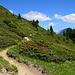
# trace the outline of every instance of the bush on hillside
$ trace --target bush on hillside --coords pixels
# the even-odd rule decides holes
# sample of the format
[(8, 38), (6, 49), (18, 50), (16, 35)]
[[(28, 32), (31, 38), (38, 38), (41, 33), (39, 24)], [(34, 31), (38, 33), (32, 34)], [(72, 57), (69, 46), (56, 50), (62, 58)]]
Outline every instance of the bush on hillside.
[[(16, 50), (18, 50), (18, 54), (21, 54), (23, 56), (27, 56), (32, 58), (36, 58), (44, 61), (51, 62), (65, 62), (67, 60), (75, 60), (75, 56), (74, 52), (70, 52), (70, 50), (64, 50), (66, 51), (60, 50), (59, 52), (58, 47), (57, 50), (56, 49), (56, 48), (51, 46), (52, 45), (43, 41), (38, 41), (32, 42), (34, 41), (29, 41), (27, 42), (23, 42), (19, 44), (18, 45)], [(56, 52), (54, 51), (58, 51)]]
[(16, 25), (16, 24), (11, 22), (11, 23), (8, 24), (8, 26), (13, 28), (17, 28)]
[(2, 39), (0, 36), (0, 48), (5, 48), (12, 45), (15, 45), (17, 43), (14, 41), (15, 40), (11, 38), (6, 36), (2, 36)]
[(3, 20), (4, 23), (8, 25), (8, 26), (13, 28), (17, 28), (16, 24), (11, 21), (7, 19)]
[(10, 22), (11, 24), (11, 21), (7, 19), (3, 20), (4, 23), (8, 25)]
[(23, 32), (17, 29), (14, 29), (14, 31), (11, 27), (10, 30), (11, 31), (22, 37), (26, 36), (25, 35)]

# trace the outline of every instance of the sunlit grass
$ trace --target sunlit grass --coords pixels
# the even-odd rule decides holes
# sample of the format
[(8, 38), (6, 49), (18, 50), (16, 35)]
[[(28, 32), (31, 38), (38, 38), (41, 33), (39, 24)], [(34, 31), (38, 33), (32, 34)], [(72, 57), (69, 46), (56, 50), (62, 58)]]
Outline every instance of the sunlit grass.
[(46, 62), (38, 59), (32, 58), (25, 56), (22, 55), (15, 51), (17, 50), (13, 48), (11, 48), (8, 52), (10, 55), (13, 54), (17, 56), (18, 58), (22, 58), (23, 60), (24, 61), (20, 60), (20, 62), (23, 62), (28, 61), (26, 62), (30, 61), (33, 62), (33, 63), (41, 66), (44, 70), (49, 71), (51, 75), (75, 75), (75, 61), (67, 61), (67, 60), (64, 62), (59, 63), (51, 62)]

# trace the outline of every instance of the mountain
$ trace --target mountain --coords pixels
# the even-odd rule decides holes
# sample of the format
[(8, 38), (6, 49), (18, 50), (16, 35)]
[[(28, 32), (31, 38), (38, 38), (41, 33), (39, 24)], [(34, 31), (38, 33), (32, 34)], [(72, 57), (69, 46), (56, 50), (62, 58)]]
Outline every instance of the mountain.
[[(68, 64), (69, 66), (70, 64), (69, 62), (74, 61), (75, 59), (75, 45), (71, 39), (68, 39), (64, 36), (59, 35), (55, 33), (51, 34), (50, 31), (45, 30), (45, 29), (40, 26), (39, 27), (39, 22), (37, 21), (33, 21), (35, 20), (31, 21), (27, 20), (21, 17), (19, 13), (18, 15), (13, 14), (8, 10), (2, 6), (0, 6), (0, 50), (4, 49), (5, 48), (10, 46), (15, 45), (15, 47), (11, 48), (7, 53), (9, 57), (14, 57), (12, 58), (18, 59), (19, 62), (22, 62), (27, 63), (28, 61), (32, 62), (41, 66), (46, 70), (49, 72), (51, 72), (55, 74), (53, 75), (65, 75), (60, 73), (62, 72), (61, 71), (59, 73), (59, 70), (61, 70), (61, 68), (58, 69), (54, 68), (54, 64), (57, 63), (64, 63), (64, 62)], [(70, 74), (74, 75), (73, 74), (75, 73), (73, 68), (71, 68)], [(68, 72), (68, 69), (67, 69), (65, 73), (69, 73)], [(64, 68), (62, 69), (67, 68), (64, 65), (63, 64)], [(64, 70), (63, 70), (62, 73), (64, 73)], [(51, 70), (51, 66), (52, 64), (52, 68)], [(64, 31), (67, 29), (62, 30)], [(66, 61), (70, 61), (68, 62), (66, 62)], [(55, 72), (56, 72), (58, 73), (56, 74)], [(43, 73), (45, 72), (44, 70)], [(60, 33), (62, 33), (61, 31)], [(51, 63), (52, 62), (54, 63)], [(56, 65), (57, 67), (57, 64)], [(69, 74), (66, 74), (67, 75)]]
[[(48, 48), (48, 46), (52, 48), (52, 46), (59, 51), (58, 49), (60, 49), (60, 46), (64, 44), (66, 48), (64, 49), (66, 49), (68, 45), (72, 45), (73, 46), (72, 40), (71, 39), (67, 40), (64, 36), (61, 36), (55, 33), (53, 33), (53, 35), (48, 31), (38, 25), (39, 22), (38, 21), (34, 21), (33, 19), (33, 21), (29, 21), (21, 17), (19, 13), (18, 15), (13, 14), (8, 10), (2, 6), (0, 6), (0, 48), (5, 48), (9, 46), (18, 44), (20, 42), (25, 38), (26, 39), (30, 39), (32, 42), (27, 43), (28, 42), (24, 42), (26, 43), (29, 45), (33, 44), (33, 48), (34, 46), (35, 48), (40, 50), (42, 53), (41, 49), (45, 50), (46, 49), (48, 50), (47, 46)], [(63, 47), (61, 47), (61, 51), (65, 48)], [(61, 33), (67, 29), (64, 29), (64, 30), (59, 33)], [(23, 43), (22, 44), (23, 46)]]
[(64, 32), (66, 32), (67, 28), (64, 29), (58, 32), (60, 33), (57, 34), (63, 35)]

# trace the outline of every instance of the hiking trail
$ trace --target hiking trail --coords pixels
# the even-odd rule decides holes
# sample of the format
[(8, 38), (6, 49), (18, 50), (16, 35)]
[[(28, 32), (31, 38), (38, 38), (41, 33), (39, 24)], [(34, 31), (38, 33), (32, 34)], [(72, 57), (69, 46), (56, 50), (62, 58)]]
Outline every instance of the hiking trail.
[(7, 61), (11, 64), (17, 67), (18, 71), (18, 75), (44, 75), (41, 73), (42, 72), (37, 69), (37, 68), (30, 66), (25, 65), (27, 64), (21, 63), (20, 63), (16, 60), (7, 56), (7, 54), (6, 54), (9, 48), (6, 49), (0, 52), (0, 56), (1, 56)]

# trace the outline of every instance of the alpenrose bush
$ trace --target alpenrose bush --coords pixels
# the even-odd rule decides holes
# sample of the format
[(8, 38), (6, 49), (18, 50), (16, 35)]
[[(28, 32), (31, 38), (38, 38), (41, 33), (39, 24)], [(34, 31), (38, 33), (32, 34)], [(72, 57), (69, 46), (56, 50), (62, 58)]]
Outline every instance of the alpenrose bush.
[(74, 60), (74, 56), (75, 56), (74, 54), (73, 56), (69, 54), (67, 56), (67, 52), (65, 55), (63, 51), (60, 55), (60, 53), (56, 53), (53, 51), (51, 50), (53, 49), (51, 45), (52, 44), (47, 43), (43, 41), (34, 41), (36, 42), (32, 41), (27, 41), (29, 42), (23, 42), (20, 44), (18, 44), (17, 48), (19, 49), (17, 49), (19, 53), (20, 54), (24, 56), (27, 56), (32, 58), (36, 58), (44, 61), (51, 62), (65, 62), (67, 60)]
[(0, 48), (5, 48), (9, 46), (14, 45), (16, 44), (15, 40), (9, 37), (5, 36), (4, 35), (1, 39), (0, 37)]

